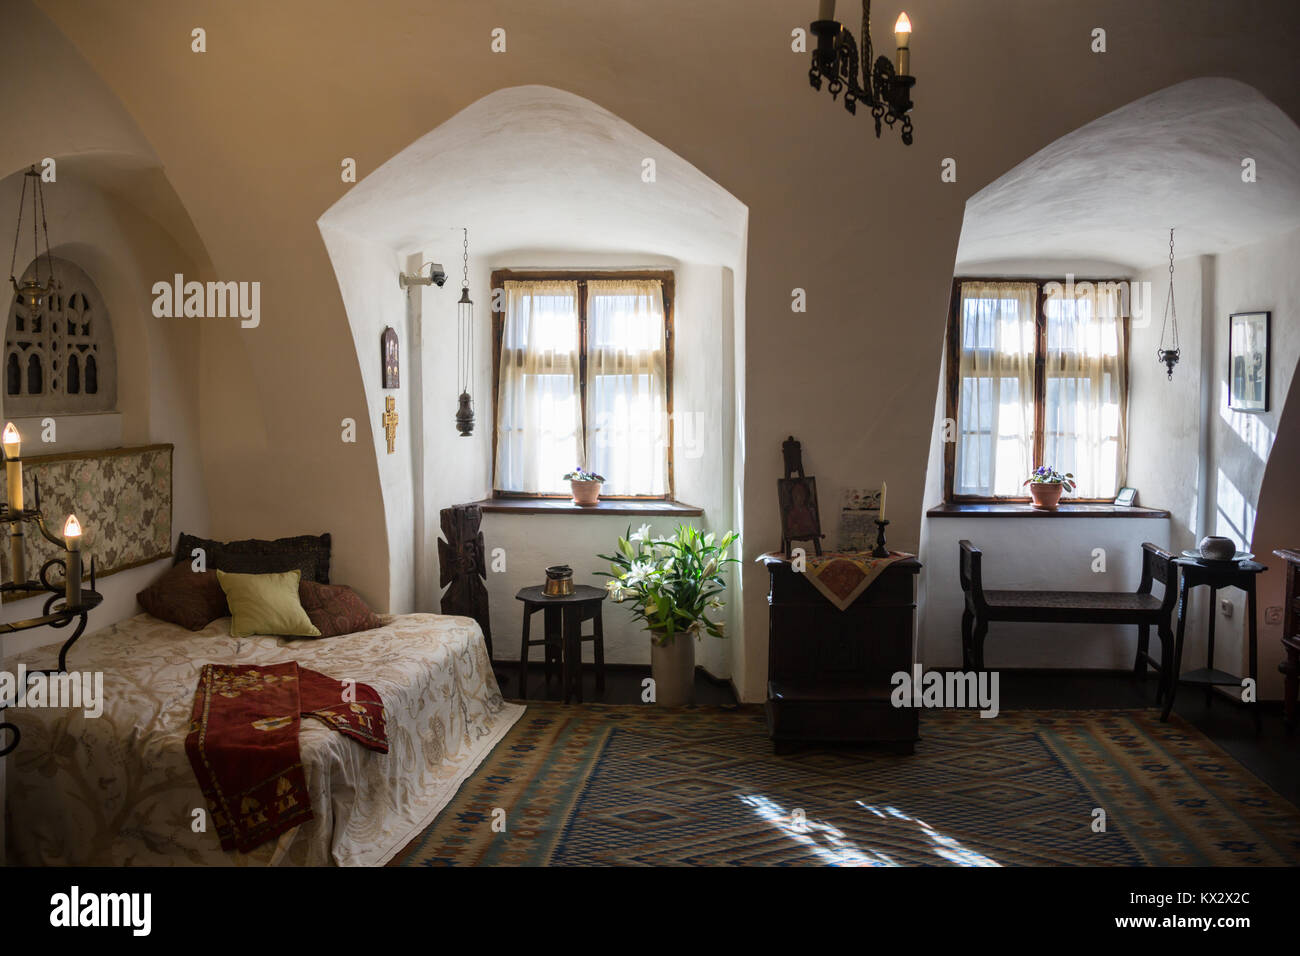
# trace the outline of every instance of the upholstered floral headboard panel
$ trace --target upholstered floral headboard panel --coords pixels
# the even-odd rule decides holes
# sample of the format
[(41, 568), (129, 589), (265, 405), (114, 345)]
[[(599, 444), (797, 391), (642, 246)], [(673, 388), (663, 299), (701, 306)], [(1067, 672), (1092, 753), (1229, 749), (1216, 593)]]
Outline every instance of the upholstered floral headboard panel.
[[(75, 512), (83, 527), (83, 560), (87, 575), (92, 555), (99, 577), (171, 556), (173, 487), (172, 478), (173, 444), (156, 445), (23, 458), (25, 505), (35, 506), (35, 489), (39, 483), (42, 511), (51, 532), (60, 535), (67, 515)], [(26, 559), (29, 576), (34, 577), (44, 562), (62, 553), (28, 524), (26, 539)], [(0, 562), (5, 580), (9, 580), (8, 552), (0, 547)], [(0, 474), (0, 501), (7, 493), (4, 477)]]

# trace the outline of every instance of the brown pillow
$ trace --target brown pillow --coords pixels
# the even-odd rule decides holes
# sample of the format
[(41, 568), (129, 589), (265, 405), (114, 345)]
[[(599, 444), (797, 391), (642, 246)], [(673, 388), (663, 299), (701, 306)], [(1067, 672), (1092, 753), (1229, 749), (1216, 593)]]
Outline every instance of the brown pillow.
[(320, 632), (320, 637), (330, 637), (382, 627), (385, 622), (383, 617), (374, 613), (352, 589), (345, 585), (325, 585), (304, 579), (299, 584), (300, 600), (312, 623)]
[(230, 614), (225, 596), (214, 570), (194, 572), (188, 562), (172, 567), (155, 582), (137, 594), (138, 601), (148, 613), (158, 618), (192, 630), (200, 630), (212, 621)]

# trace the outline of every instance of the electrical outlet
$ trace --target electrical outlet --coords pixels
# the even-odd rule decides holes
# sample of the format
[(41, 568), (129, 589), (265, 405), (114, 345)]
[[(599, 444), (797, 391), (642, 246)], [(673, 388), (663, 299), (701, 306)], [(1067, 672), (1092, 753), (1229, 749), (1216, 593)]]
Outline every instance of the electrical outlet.
[(1229, 599), (1225, 598), (1220, 600), (1220, 610), (1224, 618), (1231, 619), (1233, 615), (1234, 607), (1233, 602)]
[(1264, 621), (1266, 625), (1281, 625), (1283, 617), (1283, 608), (1279, 606), (1266, 607), (1264, 614)]

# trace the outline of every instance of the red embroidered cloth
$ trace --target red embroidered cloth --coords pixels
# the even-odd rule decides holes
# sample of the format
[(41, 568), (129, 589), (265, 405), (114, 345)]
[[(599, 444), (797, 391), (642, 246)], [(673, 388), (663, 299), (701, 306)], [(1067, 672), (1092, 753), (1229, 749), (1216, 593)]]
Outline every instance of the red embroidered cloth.
[[(866, 552), (827, 552), (822, 555), (807, 554), (805, 558), (807, 580), (841, 611), (846, 610), (863, 593), (891, 563), (914, 557), (910, 553), (891, 551), (887, 557), (877, 558)], [(764, 561), (769, 560), (784, 561), (788, 559), (780, 553), (770, 552), (760, 556), (757, 560)]]
[(298, 740), (301, 716), (313, 717), (378, 753), (388, 753), (382, 699), (372, 687), (362, 683), (342, 682), (290, 662), (270, 665), (204, 665), (195, 695), (186, 751), (210, 810), (223, 849), (248, 852), (313, 817)]

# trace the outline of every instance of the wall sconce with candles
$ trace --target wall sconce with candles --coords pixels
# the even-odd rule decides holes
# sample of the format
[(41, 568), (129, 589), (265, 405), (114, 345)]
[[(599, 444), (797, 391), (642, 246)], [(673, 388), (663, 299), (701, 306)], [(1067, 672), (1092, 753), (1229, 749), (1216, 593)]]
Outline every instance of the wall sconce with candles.
[[(12, 423), (7, 423), (0, 438), (4, 456), (7, 485), (6, 501), (0, 504), (0, 524), (7, 524), (9, 529), (10, 579), (0, 584), (0, 592), (13, 593), (20, 597), (48, 593), (41, 616), (21, 621), (0, 623), (0, 635), (45, 626), (59, 629), (77, 622), (74, 632), (60, 649), (57, 669), (46, 673), (67, 671), (67, 652), (85, 631), (89, 612), (104, 600), (95, 588), (95, 561), (91, 559), (89, 589), (82, 588), (82, 528), (75, 514), (70, 514), (65, 522), (62, 537), (53, 534), (48, 528), (41, 510), (39, 483), (34, 486), (34, 508), (25, 507), (20, 433)], [(26, 527), (32, 523), (46, 540), (63, 550), (63, 554), (45, 561), (34, 580), (27, 575), (25, 550)], [(0, 723), (0, 729), (10, 731), (12, 738), (8, 745), (0, 748), (0, 758), (14, 749), (18, 742), (18, 729), (11, 724)], [(51, 571), (61, 567), (64, 572), (63, 581), (51, 580)]]
[(824, 78), (834, 100), (843, 91), (845, 108), (854, 115), (859, 100), (868, 106), (875, 122), (876, 136), (880, 137), (883, 123), (891, 127), (901, 121), (901, 138), (905, 145), (912, 145), (912, 124), (909, 113), (913, 105), (910, 97), (915, 78), (909, 75), (911, 24), (906, 12), (901, 13), (895, 24), (896, 65), (883, 55), (872, 61), (873, 51), (870, 28), (870, 0), (863, 0), (861, 48), (855, 41), (852, 32), (834, 19), (835, 0), (820, 0), (818, 19), (809, 26), (816, 39), (809, 76), (811, 86), (820, 91)]

